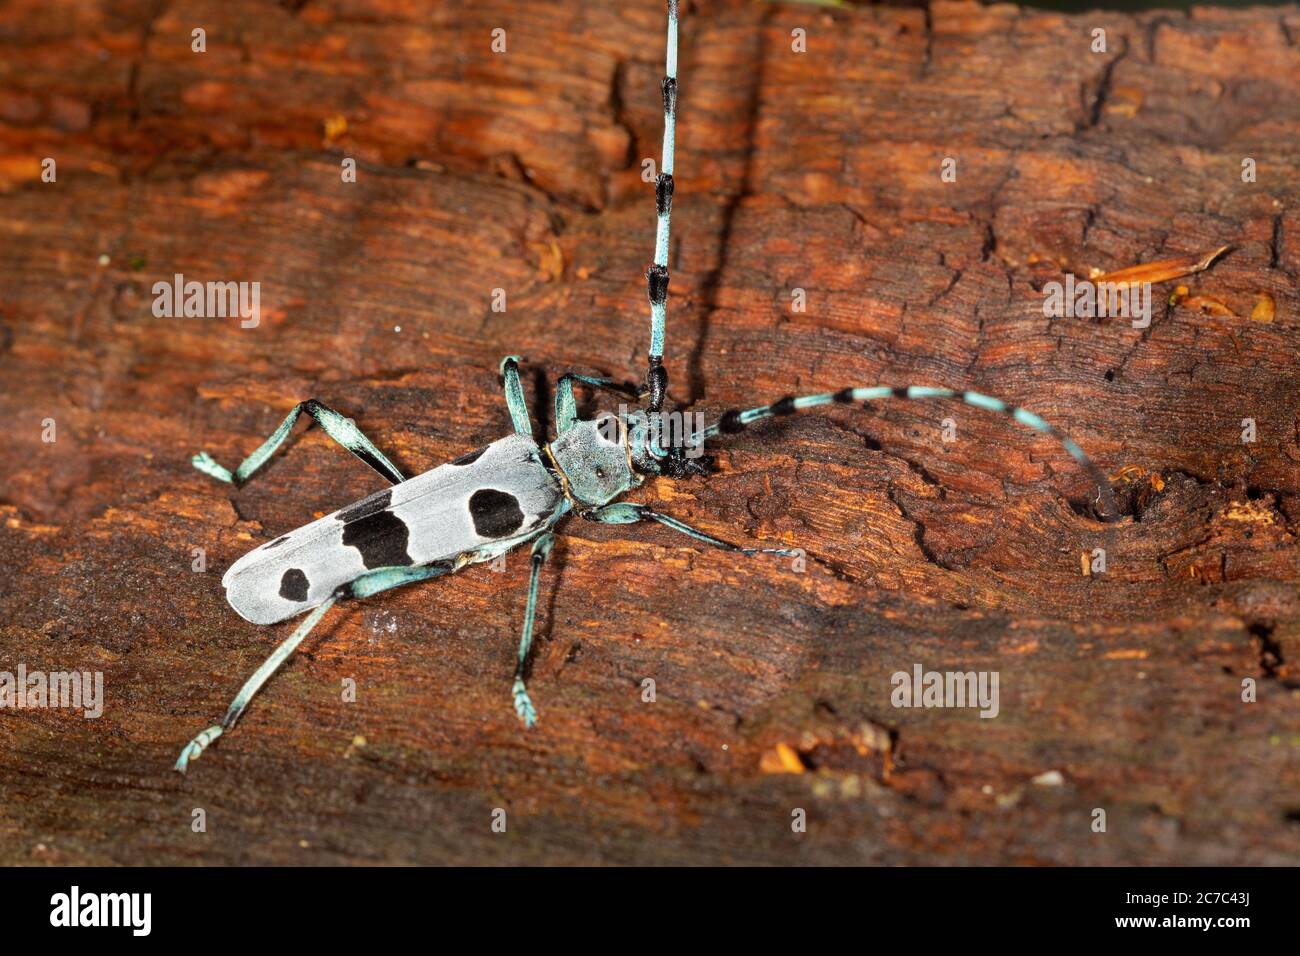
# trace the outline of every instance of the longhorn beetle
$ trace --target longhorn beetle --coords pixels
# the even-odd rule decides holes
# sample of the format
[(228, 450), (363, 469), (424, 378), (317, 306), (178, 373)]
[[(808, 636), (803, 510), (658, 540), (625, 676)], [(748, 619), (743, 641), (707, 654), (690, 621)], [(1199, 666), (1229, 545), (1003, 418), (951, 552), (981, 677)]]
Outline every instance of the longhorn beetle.
[[(192, 458), (194, 468), (239, 487), (261, 468), (285, 440), (301, 414), (309, 415), (331, 438), (387, 479), (393, 486), (256, 548), (229, 568), (222, 581), (230, 605), (249, 622), (265, 626), (311, 611), (244, 684), (219, 723), (203, 731), (184, 747), (174, 767), (182, 773), (217, 738), (233, 728), (253, 697), (332, 606), (343, 599), (368, 597), (397, 586), (446, 575), (532, 542), (530, 579), (512, 687), (514, 711), (527, 727), (538, 719), (523, 678), (533, 636), (540, 572), (552, 548), (557, 524), (570, 513), (605, 525), (654, 521), (710, 546), (744, 554), (796, 555), (784, 548), (745, 548), (714, 537), (644, 505), (614, 501), (652, 477), (686, 478), (709, 473), (710, 461), (698, 454), (705, 441), (741, 431), (760, 420), (833, 403), (868, 403), (883, 399), (956, 399), (974, 407), (1001, 413), (1038, 432), (1054, 435), (1099, 484), (1109, 517), (1114, 511), (1106, 479), (1079, 446), (1035, 413), (981, 393), (926, 386), (845, 388), (725, 413), (718, 421), (665, 444), (662, 411), (669, 381), (664, 356), (670, 222), (674, 191), (674, 143), (678, 93), (677, 70), (678, 1), (668, 0), (666, 74), (661, 84), (664, 118), (661, 166), (655, 185), (657, 220), (654, 258), (646, 273), (650, 311), (650, 341), (645, 384), (638, 388), (607, 379), (569, 373), (558, 379), (555, 400), (555, 439), (540, 445), (534, 438), (515, 355), (504, 359), (499, 368), (514, 433), (408, 480), (349, 419), (313, 399), (298, 404), (269, 438), (231, 473), (202, 451)], [(574, 394), (574, 383), (610, 390), (646, 404), (624, 415), (579, 419)]]

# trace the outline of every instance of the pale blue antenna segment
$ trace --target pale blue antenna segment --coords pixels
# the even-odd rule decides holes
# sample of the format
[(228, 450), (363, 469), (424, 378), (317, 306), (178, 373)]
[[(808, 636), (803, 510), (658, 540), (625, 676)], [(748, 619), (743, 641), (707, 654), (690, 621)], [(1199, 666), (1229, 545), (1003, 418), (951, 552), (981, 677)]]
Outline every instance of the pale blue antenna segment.
[[(665, 76), (675, 82), (677, 78), (677, 58), (678, 34), (677, 3), (673, 0), (668, 6), (667, 46)], [(676, 113), (674, 100), (672, 110), (666, 109), (661, 161), (661, 171), (669, 175), (673, 175), (673, 168), (675, 144), (675, 125)]]
[(667, 45), (665, 77), (662, 84), (664, 119), (660, 174), (656, 180), (656, 198), (657, 220), (653, 271), (658, 275), (650, 277), (649, 290), (651, 325), (649, 355), (652, 360), (662, 359), (664, 351), (671, 211), (674, 184), (673, 180), (677, 91), (678, 6), (676, 0), (669, 0), (668, 7)]
[(1046, 421), (1036, 414), (1025, 409), (1017, 407), (1013, 412), (1014, 419), (1027, 426), (1042, 432), (1051, 432), (1051, 427)]
[(920, 386), (910, 386), (907, 390), (907, 398), (912, 399), (935, 398), (945, 398), (954, 396), (953, 390), (945, 388)]
[(974, 406), (997, 412), (1002, 412), (1006, 411), (1007, 407), (1006, 403), (999, 399), (976, 392), (968, 391), (962, 396), (965, 402)]
[(1065, 436), (1061, 436), (1062, 443), (1066, 450), (1077, 460), (1082, 463), (1087, 467), (1092, 467), (1092, 464), (1084, 451), (1072, 440)]

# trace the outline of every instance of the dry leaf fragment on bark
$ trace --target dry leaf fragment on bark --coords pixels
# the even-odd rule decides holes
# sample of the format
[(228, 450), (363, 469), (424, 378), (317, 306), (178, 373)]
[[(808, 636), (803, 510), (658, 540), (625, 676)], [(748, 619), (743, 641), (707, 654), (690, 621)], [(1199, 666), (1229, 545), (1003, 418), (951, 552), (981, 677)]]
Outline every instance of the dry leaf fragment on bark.
[(765, 773), (792, 773), (797, 774), (805, 772), (805, 766), (798, 754), (790, 745), (780, 741), (773, 749), (764, 753), (760, 760), (760, 770)]
[(1131, 118), (1137, 114), (1144, 100), (1144, 94), (1141, 89), (1133, 87), (1115, 87), (1105, 107), (1107, 112)]
[(1244, 523), (1271, 525), (1275, 523), (1275, 516), (1272, 510), (1266, 505), (1258, 501), (1248, 500), (1244, 502), (1232, 501), (1224, 512), (1224, 516), (1226, 520)]
[(1141, 465), (1126, 465), (1119, 469), (1115, 474), (1110, 476), (1110, 481), (1121, 481), (1127, 484), (1148, 477), (1150, 485), (1155, 491), (1163, 491), (1166, 482), (1158, 472), (1150, 472)]
[(344, 135), (348, 129), (348, 125), (346, 117), (340, 114), (335, 114), (325, 119), (323, 123), (324, 135), (327, 146)]
[(1179, 284), (1168, 298), (1169, 306), (1183, 306), (1197, 310), (1204, 314), (1232, 317), (1237, 317), (1234, 313), (1220, 297), (1207, 294), (1191, 295), (1187, 286)]
[(1121, 285), (1141, 283), (1157, 283), (1205, 271), (1214, 261), (1232, 247), (1225, 245), (1199, 258), (1189, 257), (1182, 257), (1141, 264), (1116, 270), (1111, 272), (1104, 272), (1094, 269), (1090, 271), (1090, 278), (1096, 281), (1105, 281)]
[(1275, 301), (1269, 293), (1259, 293), (1255, 304), (1250, 315), (1250, 320), (1267, 323), (1271, 323), (1275, 316)]
[(1235, 313), (1217, 296), (1201, 294), (1184, 298), (1179, 304), (1188, 308), (1194, 308), (1204, 314), (1228, 317), (1236, 317)]
[(562, 278), (565, 264), (564, 255), (558, 244), (553, 238), (545, 242), (536, 242), (528, 244), (538, 255), (538, 270), (547, 281), (557, 281)]

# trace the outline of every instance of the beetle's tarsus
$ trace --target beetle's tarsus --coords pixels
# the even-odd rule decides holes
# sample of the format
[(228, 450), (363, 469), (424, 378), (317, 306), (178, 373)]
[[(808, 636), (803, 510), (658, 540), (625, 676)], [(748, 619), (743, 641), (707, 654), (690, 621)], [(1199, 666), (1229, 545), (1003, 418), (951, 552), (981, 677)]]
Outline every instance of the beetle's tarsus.
[(781, 548), (759, 548), (757, 549), (741, 549), (742, 553), (748, 556), (752, 556), (760, 554), (771, 554), (783, 557), (800, 557), (799, 551)]
[(192, 456), (191, 463), (198, 470), (218, 480), (229, 483), (233, 482), (233, 475), (229, 470), (219, 464), (205, 451), (201, 451)]
[(516, 679), (512, 689), (515, 710), (517, 715), (523, 722), (525, 726), (530, 728), (535, 725), (538, 719), (538, 715), (532, 703), (522, 679)]
[(182, 750), (174, 766), (174, 770), (185, 775), (189, 762), (199, 758), (210, 744), (223, 734), (224, 730), (221, 725), (215, 725), (203, 731), (189, 742)]

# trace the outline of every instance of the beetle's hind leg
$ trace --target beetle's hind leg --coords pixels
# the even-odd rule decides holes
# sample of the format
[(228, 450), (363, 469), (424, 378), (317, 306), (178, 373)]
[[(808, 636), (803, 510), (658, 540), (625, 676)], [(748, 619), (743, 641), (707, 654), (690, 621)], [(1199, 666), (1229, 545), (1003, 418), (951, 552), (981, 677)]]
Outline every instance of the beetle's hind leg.
[(359, 458), (393, 484), (404, 482), (404, 476), (356, 426), (351, 420), (312, 398), (298, 404), (266, 441), (232, 472), (219, 464), (204, 450), (191, 457), (193, 466), (202, 472), (219, 480), (241, 485), (266, 463), (287, 438), (298, 418), (304, 412), (317, 422), (330, 438)]
[(378, 568), (365, 574), (339, 589), (310, 613), (288, 638), (283, 641), (245, 683), (229, 706), (220, 723), (207, 728), (184, 746), (174, 766), (175, 770), (185, 773), (191, 760), (197, 759), (215, 740), (233, 728), (252, 699), (267, 681), (296, 649), (325, 614), (339, 599), (353, 597), (364, 598), (398, 586), (448, 574), (460, 567), (456, 562), (446, 561), (422, 566)]
[(532, 547), (529, 589), (512, 689), (513, 702), (517, 716), (530, 728), (536, 723), (538, 716), (526, 689), (524, 674), (532, 642), (541, 569), (554, 546), (554, 534), (548, 531), (537, 538)]
[(210, 744), (228, 730), (232, 729), (253, 697), (270, 677), (296, 648), (338, 599), (338, 595), (333, 595), (312, 611), (308, 616), (273, 652), (245, 683), (228, 708), (220, 723), (204, 730), (184, 746), (173, 768), (180, 773), (186, 773), (190, 761), (199, 758)]

